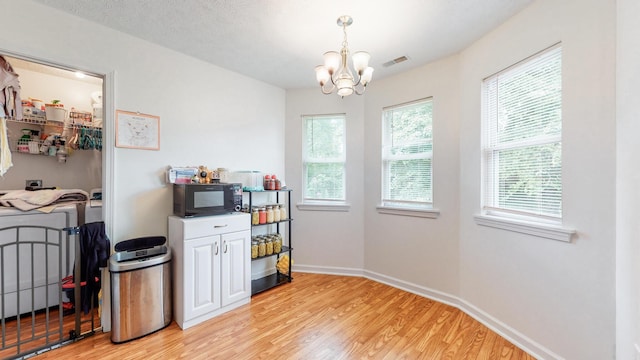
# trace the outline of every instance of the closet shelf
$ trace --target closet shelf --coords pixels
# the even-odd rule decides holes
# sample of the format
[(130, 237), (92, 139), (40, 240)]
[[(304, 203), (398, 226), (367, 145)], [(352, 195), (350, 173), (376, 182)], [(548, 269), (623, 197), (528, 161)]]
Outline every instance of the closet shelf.
[(69, 123), (65, 123), (54, 121), (47, 121), (40, 118), (41, 117), (24, 115), (22, 120), (18, 120), (13, 117), (4, 117), (8, 121), (27, 124), (43, 126), (51, 126), (62, 127), (65, 129), (79, 129), (83, 128), (88, 129), (101, 129), (103, 126), (98, 126), (83, 124)]

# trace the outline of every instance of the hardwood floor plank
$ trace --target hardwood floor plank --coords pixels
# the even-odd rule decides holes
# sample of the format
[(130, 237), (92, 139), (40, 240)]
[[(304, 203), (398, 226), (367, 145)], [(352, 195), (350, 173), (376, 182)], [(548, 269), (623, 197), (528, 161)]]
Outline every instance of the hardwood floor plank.
[(98, 358), (125, 360), (130, 359), (152, 360), (157, 359), (317, 359), (321, 360), (384, 359), (454, 359), (534, 359), (456, 308), (363, 278), (314, 274), (296, 273), (292, 283), (253, 296), (251, 303), (184, 331), (174, 323), (160, 331), (137, 340), (117, 345), (111, 344), (109, 334), (99, 334), (70, 345), (41, 354), (32, 359), (75, 359)]
[[(60, 323), (61, 318), (56, 307), (32, 313), (28, 313), (20, 315), (20, 337), (18, 340), (18, 320), (14, 317), (4, 321), (4, 342), (0, 342), (0, 359), (18, 356), (18, 341), (20, 342), (19, 349), (20, 353), (28, 353), (39, 348), (52, 345), (65, 340), (69, 339), (69, 331), (75, 329), (74, 314), (62, 316), (62, 327)], [(81, 324), (81, 333), (90, 332), (91, 328), (90, 322), (86, 321)], [(90, 314), (81, 314), (81, 320), (90, 320)], [(96, 311), (96, 318), (93, 320), (99, 325), (99, 319)]]

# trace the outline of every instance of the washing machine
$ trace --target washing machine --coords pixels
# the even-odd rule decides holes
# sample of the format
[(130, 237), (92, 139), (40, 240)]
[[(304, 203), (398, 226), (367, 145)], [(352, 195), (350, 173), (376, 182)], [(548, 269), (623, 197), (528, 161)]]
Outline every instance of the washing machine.
[(102, 188), (91, 189), (89, 199), (85, 206), (85, 223), (87, 223), (103, 221), (102, 208)]

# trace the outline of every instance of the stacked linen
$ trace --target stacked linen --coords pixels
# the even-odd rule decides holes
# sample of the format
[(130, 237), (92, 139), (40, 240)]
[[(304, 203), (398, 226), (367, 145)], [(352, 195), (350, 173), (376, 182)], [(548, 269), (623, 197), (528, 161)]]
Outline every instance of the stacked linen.
[(0, 205), (7, 207), (14, 207), (23, 211), (38, 209), (42, 210), (42, 208), (54, 205), (71, 203), (72, 202), (85, 202), (90, 198), (86, 191), (79, 189), (44, 189), (35, 191), (21, 190), (14, 190), (6, 193), (0, 197)]

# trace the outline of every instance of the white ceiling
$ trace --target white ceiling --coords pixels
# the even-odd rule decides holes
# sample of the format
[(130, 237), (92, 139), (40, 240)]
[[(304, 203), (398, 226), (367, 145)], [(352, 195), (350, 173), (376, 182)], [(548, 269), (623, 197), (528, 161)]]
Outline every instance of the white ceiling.
[[(254, 0), (34, 0), (40, 3), (101, 24), (265, 82), (287, 89), (316, 86), (314, 67), (322, 63), (322, 54), (328, 50), (340, 51), (343, 34), (335, 20), (341, 15), (351, 15), (354, 21), (347, 31), (350, 52), (364, 50), (371, 54), (371, 66), (375, 68), (372, 84), (378, 79), (407, 70), (458, 52), (530, 4), (532, 0)], [(406, 55), (411, 60), (389, 67), (381, 64)]]
[(78, 76), (76, 71), (72, 71), (53, 66), (45, 65), (29, 60), (25, 60), (4, 55), (3, 57), (7, 60), (18, 73), (21, 73), (17, 69), (27, 70), (50, 75), (67, 79), (101, 86), (103, 82), (103, 78), (82, 73), (85, 75), (81, 78)]

